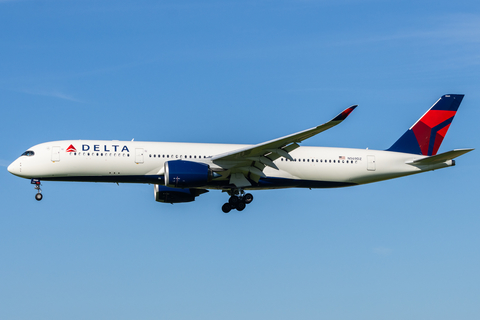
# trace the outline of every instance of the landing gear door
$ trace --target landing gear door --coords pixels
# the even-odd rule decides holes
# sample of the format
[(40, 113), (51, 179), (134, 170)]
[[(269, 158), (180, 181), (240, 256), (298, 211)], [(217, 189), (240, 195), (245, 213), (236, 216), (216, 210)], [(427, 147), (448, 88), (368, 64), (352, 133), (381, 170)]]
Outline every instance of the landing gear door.
[(54, 146), (52, 149), (52, 153), (51, 158), (52, 162), (59, 162), (60, 160), (60, 153), (61, 147), (57, 146)]
[(367, 170), (370, 171), (375, 171), (376, 169), (375, 156), (373, 155), (368, 155), (367, 158)]
[(142, 148), (136, 148), (135, 151), (135, 162), (138, 164), (143, 164), (144, 162), (144, 149)]

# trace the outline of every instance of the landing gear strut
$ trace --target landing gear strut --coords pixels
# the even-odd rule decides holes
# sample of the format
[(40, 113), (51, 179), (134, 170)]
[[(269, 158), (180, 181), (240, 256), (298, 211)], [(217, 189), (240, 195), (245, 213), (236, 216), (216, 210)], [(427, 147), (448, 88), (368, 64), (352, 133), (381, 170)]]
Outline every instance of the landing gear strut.
[(32, 184), (36, 184), (35, 185), (34, 189), (37, 190), (37, 194), (35, 195), (35, 199), (38, 201), (42, 200), (43, 196), (42, 194), (41, 187), (40, 189), (41, 184), (40, 180), (34, 179), (32, 179), (31, 182)]
[(222, 210), (225, 214), (226, 213), (230, 212), (233, 208), (239, 211), (243, 211), (245, 209), (246, 205), (252, 202), (253, 200), (253, 195), (249, 193), (245, 194), (246, 193), (242, 190), (236, 190), (236, 189), (229, 192), (230, 196), (230, 197), (227, 203), (226, 203), (222, 206)]

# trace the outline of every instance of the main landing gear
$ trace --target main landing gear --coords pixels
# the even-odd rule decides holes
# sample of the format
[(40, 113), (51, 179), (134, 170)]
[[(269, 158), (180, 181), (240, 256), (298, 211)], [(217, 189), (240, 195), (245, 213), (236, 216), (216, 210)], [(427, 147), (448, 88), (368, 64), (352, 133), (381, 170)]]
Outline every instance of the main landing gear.
[(35, 195), (35, 199), (38, 201), (42, 200), (43, 196), (42, 194), (41, 187), (40, 189), (41, 184), (40, 180), (36, 179), (32, 179), (31, 182), (32, 184), (36, 184), (35, 185), (34, 189), (37, 190), (37, 194)]
[(243, 211), (245, 209), (246, 205), (252, 202), (253, 200), (253, 195), (249, 193), (245, 194), (243, 190), (233, 190), (229, 192), (230, 196), (230, 197), (227, 203), (226, 203), (222, 206), (222, 210), (225, 214), (226, 213), (230, 212), (233, 208), (239, 211)]

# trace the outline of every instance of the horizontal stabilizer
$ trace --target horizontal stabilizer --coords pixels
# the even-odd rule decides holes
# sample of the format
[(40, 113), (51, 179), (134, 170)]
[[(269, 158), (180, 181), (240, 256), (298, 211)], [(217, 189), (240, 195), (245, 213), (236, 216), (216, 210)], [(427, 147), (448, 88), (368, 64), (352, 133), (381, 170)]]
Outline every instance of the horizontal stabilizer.
[(454, 150), (443, 153), (433, 156), (428, 157), (421, 159), (408, 162), (408, 164), (417, 165), (430, 165), (438, 163), (441, 163), (446, 161), (451, 160), (462, 155), (471, 151), (475, 149), (457, 149), (455, 150)]

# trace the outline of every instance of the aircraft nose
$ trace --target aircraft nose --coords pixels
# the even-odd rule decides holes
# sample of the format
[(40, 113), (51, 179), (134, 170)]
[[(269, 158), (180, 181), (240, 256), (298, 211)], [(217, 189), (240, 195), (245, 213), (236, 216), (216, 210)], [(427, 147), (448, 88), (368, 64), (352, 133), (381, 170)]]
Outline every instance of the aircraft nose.
[(7, 170), (11, 173), (15, 175), (19, 175), (20, 173), (20, 167), (18, 163), (18, 161), (13, 161), (7, 168)]

